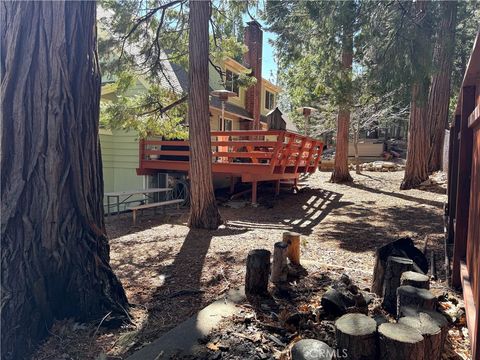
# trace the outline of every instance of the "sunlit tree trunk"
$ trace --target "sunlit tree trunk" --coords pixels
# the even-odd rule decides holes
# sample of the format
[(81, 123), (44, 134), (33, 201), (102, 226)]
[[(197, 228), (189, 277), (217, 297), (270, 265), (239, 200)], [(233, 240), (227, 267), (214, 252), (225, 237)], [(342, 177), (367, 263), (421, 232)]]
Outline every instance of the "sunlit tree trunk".
[(101, 82), (96, 49), (96, 2), (27, 2), (2, 2), (1, 9), (1, 105), (2, 117), (1, 140), (1, 323), (2, 330), (1, 349), (2, 359), (23, 359), (47, 332), (54, 319), (75, 318), (81, 321), (98, 320), (111, 311), (111, 317), (124, 317), (128, 304), (123, 288), (109, 266), (109, 246), (105, 231), (103, 212), (103, 180), (98, 131), (100, 90)]
[(211, 142), (209, 110), (209, 73), (208, 69), (209, 49), (209, 36), (208, 27), (210, 15), (210, 1), (190, 0), (189, 30), (189, 101), (188, 105), (190, 152), (190, 168), (191, 200), (189, 226), (194, 228), (217, 229), (221, 222), (220, 215), (217, 208), (213, 187), (212, 174), (212, 165)]
[(409, 126), (406, 164), (404, 178), (400, 187), (404, 190), (416, 187), (424, 181), (428, 179), (428, 163), (429, 145), (428, 126), (426, 117), (427, 113), (427, 104), (429, 84), (427, 71), (429, 62), (431, 58), (428, 41), (430, 41), (426, 28), (427, 8), (427, 1), (417, 1), (414, 5), (415, 12), (414, 17), (415, 21), (413, 26), (415, 26), (414, 37), (412, 45), (413, 49), (412, 57), (414, 78), (411, 91)]
[(441, 11), (441, 19), (434, 51), (434, 74), (432, 78), (429, 95), (427, 115), (427, 121), (429, 125), (429, 134), (430, 144), (428, 163), (428, 169), (430, 173), (442, 169), (443, 150), (445, 129), (448, 127), (448, 113), (450, 93), (450, 83), (454, 56), (455, 36), (457, 5), (457, 1), (445, 1), (440, 3)]
[(336, 149), (334, 163), (334, 169), (332, 173), (330, 181), (335, 183), (350, 182), (353, 180), (349, 173), (348, 162), (348, 145), (350, 121), (350, 113), (352, 85), (351, 83), (352, 71), (353, 49), (353, 23), (355, 7), (353, 3), (349, 1), (344, 4), (347, 11), (346, 16), (346, 20), (343, 28), (341, 61), (342, 69), (342, 80), (347, 93), (339, 107), (337, 118)]

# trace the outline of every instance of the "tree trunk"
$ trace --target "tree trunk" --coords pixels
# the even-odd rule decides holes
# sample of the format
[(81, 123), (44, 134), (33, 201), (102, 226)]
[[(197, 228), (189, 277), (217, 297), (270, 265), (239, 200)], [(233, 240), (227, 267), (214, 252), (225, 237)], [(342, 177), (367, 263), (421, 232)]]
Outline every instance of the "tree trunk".
[(271, 279), (272, 283), (276, 284), (283, 283), (287, 281), (288, 272), (287, 255), (288, 244), (283, 242), (278, 242), (274, 244), (273, 262), (272, 262)]
[(1, 174), (1, 258), (2, 276), (1, 281), (2, 325), (1, 359), (17, 359), (27, 357), (39, 340), (46, 335), (54, 320), (72, 317), (81, 321), (98, 320), (110, 312), (119, 319), (125, 315), (128, 304), (122, 287), (109, 265), (109, 246), (105, 231), (103, 212), (103, 179), (98, 130), (100, 90), (101, 82), (96, 46), (96, 2), (58, 2), (4, 2), (1, 8), (1, 109), (2, 113)]
[(444, 344), (443, 341), (442, 331), (440, 327), (431, 317), (424, 313), (420, 313), (414, 316), (409, 316), (403, 317), (398, 320), (398, 324), (403, 324), (411, 327), (419, 331), (424, 338), (424, 359), (438, 360), (441, 359)]
[(353, 141), (355, 156), (355, 166), (356, 174), (361, 174), (360, 165), (359, 153), (358, 148), (359, 134), (358, 123), (354, 130), (354, 137)]
[(363, 314), (356, 313), (352, 313), (341, 316), (336, 322), (335, 321), (337, 349), (346, 354), (346, 358), (355, 360), (372, 359), (376, 359), (377, 347), (377, 340), (376, 336), (377, 332), (377, 325), (375, 320)]
[(397, 314), (397, 290), (400, 285), (401, 281), (401, 277), (403, 273), (412, 269), (413, 265), (413, 261), (409, 259), (400, 257), (390, 256), (387, 261), (387, 267), (384, 280), (384, 288), (383, 292), (384, 296), (383, 302), (382, 304), (385, 309), (392, 314)]
[(331, 176), (330, 181), (334, 183), (341, 183), (354, 181), (350, 175), (348, 165), (348, 145), (350, 121), (350, 111), (352, 92), (352, 86), (351, 82), (352, 72), (353, 48), (353, 29), (355, 13), (355, 6), (352, 0), (344, 3), (349, 12), (343, 27), (342, 46), (341, 62), (342, 70), (342, 80), (348, 92), (339, 107), (337, 118), (336, 148), (334, 162), (334, 169)]
[(286, 254), (291, 263), (295, 265), (300, 265), (300, 234), (293, 232), (284, 232), (282, 236), (283, 236), (282, 241), (288, 245), (287, 251)]
[(256, 249), (250, 251), (248, 254), (246, 264), (245, 291), (246, 295), (264, 295), (268, 293), (268, 282), (270, 274), (270, 258), (271, 254), (270, 251), (263, 249)]
[(419, 331), (407, 325), (395, 323), (385, 323), (380, 325), (378, 329), (379, 337), (379, 359), (398, 360), (424, 360), (424, 351), (425, 345), (423, 337)]
[(190, 0), (189, 28), (189, 85), (190, 83), (188, 110), (190, 150), (190, 196), (191, 200), (189, 226), (194, 228), (217, 229), (221, 222), (214, 194), (212, 176), (212, 165), (211, 142), (209, 111), (209, 72), (208, 68), (209, 58), (209, 38), (208, 27), (210, 15), (210, 1)]
[(399, 189), (405, 190), (417, 187), (424, 181), (428, 179), (428, 157), (429, 147), (428, 126), (426, 122), (427, 103), (428, 93), (428, 69), (431, 56), (428, 44), (429, 39), (426, 27), (427, 1), (417, 1), (414, 6), (415, 10), (416, 26), (412, 47), (413, 48), (412, 61), (413, 82), (411, 93), (407, 156), (404, 178)]
[(445, 130), (448, 126), (448, 113), (450, 93), (450, 82), (454, 57), (455, 36), (457, 5), (457, 1), (446, 1), (440, 3), (442, 19), (440, 23), (435, 46), (433, 59), (434, 59), (435, 72), (432, 77), (428, 101), (427, 120), (429, 127), (430, 144), (428, 163), (428, 169), (430, 173), (442, 169), (443, 150)]

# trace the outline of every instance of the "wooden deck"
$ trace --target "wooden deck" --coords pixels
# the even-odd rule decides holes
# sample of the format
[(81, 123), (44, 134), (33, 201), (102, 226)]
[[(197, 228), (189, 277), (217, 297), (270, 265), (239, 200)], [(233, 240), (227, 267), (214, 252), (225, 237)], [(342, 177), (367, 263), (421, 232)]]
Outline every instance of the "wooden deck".
[[(297, 180), (301, 173), (314, 173), (318, 167), (323, 149), (323, 142), (293, 132), (272, 130), (264, 131), (238, 130), (240, 131), (212, 131), (212, 171), (216, 174), (223, 174), (238, 178), (243, 182), (252, 182), (252, 202), (256, 203), (256, 190), (257, 182), (264, 181)], [(189, 141), (170, 141), (146, 139), (140, 141), (139, 166), (137, 170), (137, 175), (145, 175), (154, 174), (159, 171), (176, 171), (189, 172)]]

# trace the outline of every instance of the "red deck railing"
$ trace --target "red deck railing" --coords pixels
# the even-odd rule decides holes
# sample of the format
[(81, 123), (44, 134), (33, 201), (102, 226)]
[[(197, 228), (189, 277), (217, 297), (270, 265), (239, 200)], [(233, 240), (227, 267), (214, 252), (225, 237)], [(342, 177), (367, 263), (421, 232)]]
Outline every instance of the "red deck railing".
[[(241, 176), (243, 181), (266, 180), (274, 180), (296, 178), (301, 173), (313, 173), (318, 167), (323, 148), (323, 142), (293, 132), (272, 130), (262, 131), (240, 130), (236, 131), (212, 131), (212, 172), (230, 174)], [(138, 174), (148, 174), (160, 170), (188, 171), (188, 163), (190, 154), (188, 141), (180, 141), (147, 139), (140, 142), (140, 157)]]

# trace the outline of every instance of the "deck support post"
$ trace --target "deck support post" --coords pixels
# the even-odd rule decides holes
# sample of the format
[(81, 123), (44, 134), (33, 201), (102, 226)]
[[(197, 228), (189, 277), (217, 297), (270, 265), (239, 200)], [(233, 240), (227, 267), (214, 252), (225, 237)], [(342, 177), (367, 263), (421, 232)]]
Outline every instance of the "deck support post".
[(230, 178), (230, 195), (234, 194), (236, 181), (235, 176), (232, 175)]
[(252, 180), (252, 205), (256, 205), (257, 203), (257, 189), (258, 181), (254, 180), (253, 182)]
[(279, 195), (280, 193), (280, 180), (276, 180), (275, 183), (275, 195)]

